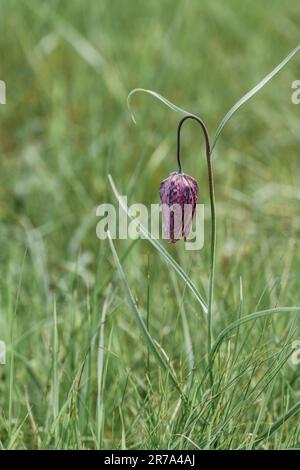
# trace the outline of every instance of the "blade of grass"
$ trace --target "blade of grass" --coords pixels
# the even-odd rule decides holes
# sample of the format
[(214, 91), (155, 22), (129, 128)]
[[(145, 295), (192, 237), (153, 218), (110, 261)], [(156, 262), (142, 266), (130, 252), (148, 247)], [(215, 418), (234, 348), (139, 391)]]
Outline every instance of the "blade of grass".
[(181, 294), (177, 280), (174, 273), (170, 273), (175, 293), (182, 322), (183, 331), (186, 354), (188, 362), (189, 368), (189, 372), (193, 372), (195, 364), (193, 348), (192, 342), (189, 325), (184, 304), (184, 300), (185, 288)]
[[(256, 85), (250, 90), (230, 109), (222, 120), (216, 131), (215, 135), (212, 142), (211, 151), (212, 152), (224, 128), (236, 111), (241, 107), (250, 99), (264, 87), (268, 82), (280, 72), (283, 68), (294, 56), (300, 49), (300, 44), (298, 44), (279, 64)], [(183, 115), (191, 114), (197, 117), (194, 113), (191, 113), (179, 107), (158, 93), (154, 91), (148, 89), (140, 88), (136, 88), (131, 91), (128, 95), (127, 100), (127, 105), (131, 115), (133, 122), (136, 123), (135, 117), (130, 105), (132, 96), (139, 92), (148, 94), (152, 96), (160, 101), (165, 105), (177, 113)]]
[[(150, 334), (150, 286), (151, 284), (150, 279), (151, 281), (150, 274), (150, 257), (148, 253), (147, 277), (147, 300), (146, 313), (147, 311), (146, 320), (146, 326)], [(150, 357), (149, 348), (147, 348), (147, 355), (146, 364), (147, 376), (150, 381)]]
[(212, 150), (213, 150), (224, 128), (236, 111), (242, 106), (259, 91), (275, 76), (280, 72), (283, 67), (287, 64), (300, 49), (300, 44), (298, 44), (296, 48), (295, 48), (286, 56), (282, 62), (281, 62), (267, 75), (255, 86), (242, 97), (228, 112), (223, 119), (218, 127), (212, 142)]
[[(53, 418), (53, 422), (56, 422), (59, 412), (59, 389), (58, 366), (58, 336), (57, 321), (57, 317), (56, 300), (54, 300), (53, 313), (53, 322), (52, 357), (52, 400)], [(57, 420), (57, 424), (55, 430), (55, 435), (58, 439), (59, 431), (59, 424)]]
[(300, 411), (300, 402), (299, 402), (289, 409), (289, 411), (277, 420), (275, 422), (270, 428), (268, 431), (266, 431), (259, 436), (258, 437), (255, 441), (256, 444), (267, 438), (276, 431), (290, 418), (296, 414)]
[(109, 290), (108, 294), (105, 299), (103, 306), (99, 331), (99, 341), (97, 363), (97, 392), (96, 411), (97, 433), (97, 448), (101, 450), (102, 444), (102, 436), (103, 414), (103, 373), (104, 369), (105, 349), (105, 340), (104, 331), (107, 313), (109, 309), (112, 300), (112, 296), (110, 290)]
[(132, 120), (136, 125), (136, 120), (130, 104), (132, 96), (135, 94), (140, 92), (148, 94), (154, 97), (160, 101), (168, 107), (174, 111), (179, 114), (186, 115), (192, 115), (196, 116), (196, 115), (179, 107), (158, 93), (154, 91), (147, 89), (141, 88), (138, 88), (134, 89), (128, 94), (127, 99), (127, 105), (131, 115)]
[(204, 300), (189, 277), (181, 267), (172, 257), (165, 249), (148, 231), (142, 224), (135, 219), (129, 214), (128, 209), (121, 199), (113, 180), (112, 176), (108, 174), (108, 178), (111, 186), (116, 198), (120, 205), (127, 215), (138, 227), (141, 232), (145, 237), (159, 252), (168, 263), (170, 265), (174, 268), (177, 273), (185, 282), (189, 288), (193, 293), (201, 306), (202, 310), (207, 314), (207, 306)]
[(186, 398), (175, 376), (171, 366), (166, 359), (161, 353), (155, 342), (149, 333), (142, 317), (138, 308), (135, 300), (128, 284), (125, 274), (121, 265), (116, 251), (112, 240), (109, 234), (108, 238), (110, 246), (117, 269), (120, 278), (123, 284), (128, 300), (146, 343), (153, 355), (159, 365), (167, 372), (176, 388), (180, 393), (183, 398)]
[[(263, 419), (264, 414), (267, 412), (267, 406), (272, 394), (275, 383), (278, 375), (280, 371), (287, 362), (291, 355), (289, 344), (291, 340), (291, 336), (289, 334), (285, 342), (284, 346), (276, 358), (276, 362), (274, 361), (277, 366), (272, 373), (266, 373), (266, 375), (261, 381), (266, 383), (266, 385), (263, 384), (262, 390), (260, 392), (255, 398), (255, 402), (260, 396), (264, 392), (263, 398), (258, 417), (256, 421), (251, 440), (248, 447), (249, 451), (253, 449), (256, 442), (257, 437), (259, 428)], [(252, 393), (257, 389), (260, 382), (260, 380), (253, 389)], [(288, 349), (288, 354), (286, 354), (286, 349)]]
[[(23, 258), (20, 273), (17, 290), (15, 304), (13, 308), (13, 299), (10, 297), (10, 309), (9, 307), (10, 316), (9, 320), (10, 324), (10, 342), (11, 346), (9, 377), (9, 391), (8, 406), (9, 428), (9, 432), (11, 432), (11, 428), (13, 411), (13, 397), (15, 377), (15, 356), (14, 337), (14, 333), (15, 325), (19, 303), (21, 291), (22, 281), (25, 264), (27, 253), (27, 247), (26, 249)], [(9, 291), (12, 292), (12, 290)]]
[[(243, 287), (242, 278), (240, 275), (239, 284), (239, 298), (238, 317), (238, 321), (241, 317), (244, 299), (243, 298)], [(237, 351), (239, 336), (239, 334), (240, 328), (238, 327), (234, 342), (233, 357), (233, 363), (234, 365), (236, 361), (238, 356)]]
[(252, 313), (248, 315), (244, 316), (228, 325), (219, 335), (212, 348), (212, 354), (213, 356), (221, 344), (224, 338), (233, 330), (250, 321), (254, 320), (268, 316), (278, 313), (283, 313), (300, 312), (300, 307), (278, 307), (274, 308), (265, 310)]

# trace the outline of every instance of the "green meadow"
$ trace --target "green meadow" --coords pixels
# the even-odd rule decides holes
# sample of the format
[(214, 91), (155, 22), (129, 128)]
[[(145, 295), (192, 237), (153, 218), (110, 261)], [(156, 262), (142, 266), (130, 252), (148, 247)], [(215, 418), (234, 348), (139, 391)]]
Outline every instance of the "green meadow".
[(300, 51), (227, 122), (212, 152), (217, 225), (214, 288), (211, 306), (211, 345), (206, 307), (209, 301), (211, 250), (211, 221), (209, 188), (203, 136), (195, 123), (186, 123), (182, 135), (182, 161), (185, 172), (198, 180), (199, 202), (205, 205), (205, 232), (203, 249), (189, 252), (182, 241), (150, 243), (148, 239), (98, 240), (96, 207), (102, 203), (118, 204), (115, 192), (128, 197), (128, 203), (158, 204), (160, 182), (176, 169), (176, 126), (181, 116), (148, 93), (134, 93), (129, 103), (137, 121), (133, 122), (126, 98), (133, 88), (152, 89), (176, 105), (203, 118), (212, 139), (221, 121), (236, 102), (266, 76), (299, 44), (299, 1), (217, 0), (70, 0), (0, 0), (0, 79), (6, 83), (6, 104), (0, 104), (0, 340), (6, 344), (6, 364), (0, 365), (0, 449), (300, 449), (300, 360), (293, 348), (299, 347), (300, 305), (300, 225), (299, 104), (292, 104), (292, 83), (300, 78)]

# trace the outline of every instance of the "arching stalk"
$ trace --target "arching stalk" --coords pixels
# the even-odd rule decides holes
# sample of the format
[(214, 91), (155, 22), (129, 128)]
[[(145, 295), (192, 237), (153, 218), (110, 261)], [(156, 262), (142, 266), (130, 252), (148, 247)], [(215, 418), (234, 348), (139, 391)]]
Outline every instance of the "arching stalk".
[(208, 357), (209, 365), (208, 363), (211, 385), (213, 385), (213, 380), (211, 356), (211, 350), (213, 338), (213, 317), (212, 313), (214, 285), (215, 269), (216, 238), (216, 217), (215, 204), (214, 181), (213, 170), (211, 156), (211, 146), (208, 131), (203, 121), (195, 115), (186, 115), (179, 121), (177, 129), (177, 159), (179, 171), (181, 174), (182, 170), (181, 160), (180, 156), (181, 152), (180, 140), (181, 134), (181, 129), (184, 122), (189, 119), (195, 120), (201, 127), (204, 135), (206, 148), (206, 157), (208, 176), (210, 201), (211, 217), (211, 241), (210, 264), (209, 289), (208, 294), (208, 319), (207, 328), (208, 332), (207, 339)]

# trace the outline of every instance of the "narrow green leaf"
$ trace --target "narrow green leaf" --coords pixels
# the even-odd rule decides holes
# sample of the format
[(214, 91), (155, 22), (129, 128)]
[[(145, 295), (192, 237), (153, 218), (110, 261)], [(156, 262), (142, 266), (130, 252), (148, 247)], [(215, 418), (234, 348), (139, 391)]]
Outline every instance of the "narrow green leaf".
[(195, 365), (195, 360), (194, 356), (192, 340), (190, 332), (189, 324), (184, 304), (184, 299), (185, 289), (181, 292), (178, 284), (177, 279), (174, 273), (170, 271), (170, 275), (174, 288), (175, 293), (182, 322), (183, 331), (186, 354), (188, 362), (189, 368), (189, 372), (193, 372)]
[(106, 321), (107, 314), (111, 303), (113, 298), (110, 288), (109, 287), (108, 292), (103, 305), (100, 324), (99, 329), (99, 341), (98, 345), (97, 366), (97, 394), (96, 407), (97, 441), (97, 448), (101, 450), (102, 444), (102, 438), (103, 416), (103, 401), (104, 379), (104, 372), (105, 350), (105, 336), (104, 332)]
[(284, 59), (281, 63), (280, 63), (267, 75), (254, 87), (243, 96), (228, 112), (223, 119), (218, 127), (215, 135), (213, 140), (211, 149), (213, 150), (221, 133), (223, 129), (236, 111), (252, 97), (268, 83), (292, 58), (300, 49), (300, 43), (298, 46), (289, 53)]
[(179, 107), (158, 93), (154, 91), (147, 89), (141, 88), (137, 88), (132, 90), (129, 94), (127, 98), (127, 103), (133, 122), (136, 123), (136, 120), (130, 104), (132, 96), (137, 93), (140, 92), (144, 93), (149, 94), (154, 97), (160, 101), (168, 107), (179, 114), (186, 115), (194, 115), (194, 114)]
[(125, 274), (121, 265), (116, 251), (112, 240), (109, 234), (108, 238), (110, 246), (117, 269), (120, 278), (123, 284), (128, 300), (140, 329), (149, 349), (160, 366), (167, 372), (176, 388), (177, 388), (183, 398), (186, 398), (181, 388), (173, 371), (171, 366), (166, 359), (161, 353), (155, 342), (149, 333), (142, 317), (140, 313), (135, 300), (128, 284)]
[(244, 316), (228, 325), (219, 335), (212, 348), (212, 356), (216, 352), (225, 337), (233, 330), (250, 321), (254, 320), (268, 316), (278, 313), (283, 313), (300, 312), (300, 307), (276, 307), (278, 308), (269, 309), (252, 313), (248, 315)]
[[(242, 106), (259, 91), (275, 76), (279, 73), (284, 66), (289, 62), (300, 49), (300, 44), (298, 44), (277, 66), (256, 85), (243, 96), (227, 113), (221, 122), (216, 131), (211, 148), (212, 152), (224, 128), (236, 111)], [(140, 92), (148, 94), (154, 97), (160, 101), (165, 105), (177, 113), (183, 115), (191, 114), (197, 117), (195, 114), (181, 108), (176, 105), (158, 93), (154, 91), (147, 89), (141, 88), (137, 88), (132, 90), (129, 94), (127, 98), (127, 103), (133, 122), (136, 123), (135, 117), (130, 105), (132, 96), (135, 94)]]
[[(59, 388), (58, 365), (58, 335), (57, 318), (57, 314), (56, 301), (54, 298), (53, 315), (53, 324), (52, 355), (52, 401), (53, 417), (53, 421), (55, 421), (59, 413)], [(59, 430), (58, 425), (56, 428), (56, 435), (58, 438)]]
[(255, 441), (255, 443), (258, 443), (267, 438), (276, 431), (290, 418), (300, 411), (300, 402), (298, 402), (292, 407), (291, 407), (289, 411), (277, 420), (275, 422), (268, 430), (263, 433), (259, 435)]
[(156, 248), (170, 266), (171, 265), (177, 273), (186, 283), (189, 288), (193, 293), (201, 306), (203, 311), (207, 314), (207, 306), (204, 300), (195, 286), (189, 277), (181, 267), (172, 257), (165, 249), (148, 231), (142, 224), (135, 219), (129, 214), (128, 209), (120, 197), (115, 185), (112, 177), (108, 174), (108, 178), (113, 191), (120, 205), (127, 215), (138, 227), (148, 241)]

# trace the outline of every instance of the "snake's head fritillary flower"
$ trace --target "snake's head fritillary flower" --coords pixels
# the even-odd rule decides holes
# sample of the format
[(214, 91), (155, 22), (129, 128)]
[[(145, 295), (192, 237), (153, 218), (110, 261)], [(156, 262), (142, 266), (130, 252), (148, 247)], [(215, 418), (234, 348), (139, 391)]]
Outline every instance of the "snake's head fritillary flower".
[(162, 211), (164, 236), (168, 239), (169, 243), (174, 243), (182, 238), (187, 239), (191, 230), (193, 218), (195, 212), (198, 196), (198, 185), (195, 179), (183, 173), (176, 172), (172, 172), (169, 177), (162, 181), (160, 188), (160, 195), (162, 203)]

